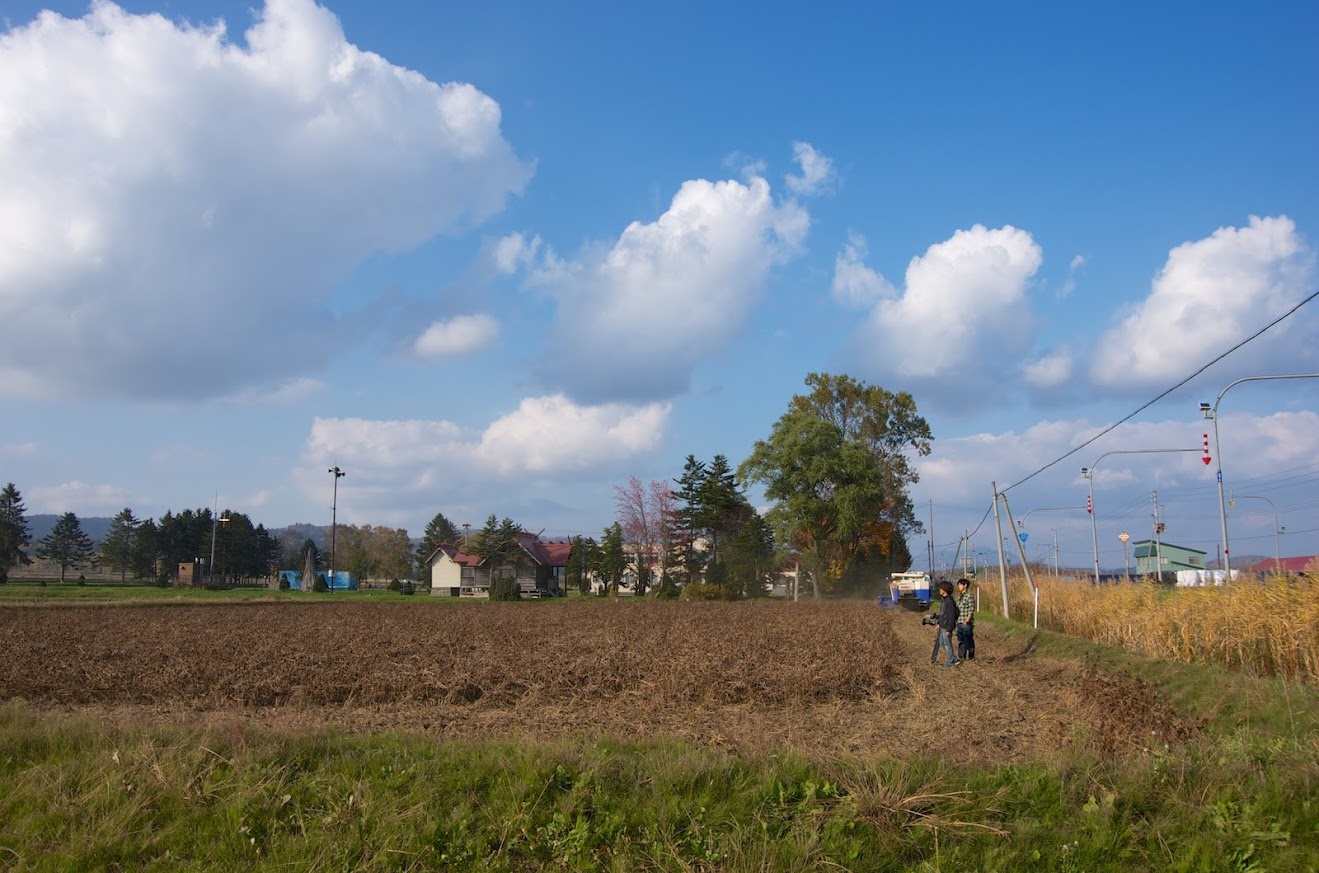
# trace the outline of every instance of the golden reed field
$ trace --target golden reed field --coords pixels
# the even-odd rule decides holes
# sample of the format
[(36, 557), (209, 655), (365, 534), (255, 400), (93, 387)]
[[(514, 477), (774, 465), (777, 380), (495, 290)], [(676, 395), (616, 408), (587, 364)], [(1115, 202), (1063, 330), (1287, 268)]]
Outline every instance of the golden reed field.
[[(1086, 582), (1035, 577), (1040, 589), (1039, 626), (1140, 653), (1190, 663), (1211, 664), (1259, 676), (1319, 684), (1319, 566), (1303, 576), (1248, 577), (1220, 587), (1174, 588), (1145, 583), (1094, 586)], [(1015, 619), (1031, 622), (1033, 606), (1028, 586), (1019, 576), (1010, 583), (1011, 610)], [(998, 581), (982, 580), (982, 603), (1001, 613)]]

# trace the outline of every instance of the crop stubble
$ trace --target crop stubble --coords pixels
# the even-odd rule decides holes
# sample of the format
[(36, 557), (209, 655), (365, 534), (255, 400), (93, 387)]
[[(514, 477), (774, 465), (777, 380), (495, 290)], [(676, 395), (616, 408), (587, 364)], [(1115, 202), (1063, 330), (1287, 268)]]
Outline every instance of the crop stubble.
[(631, 738), (670, 734), (703, 744), (764, 747), (793, 746), (813, 752), (938, 752), (960, 758), (1017, 759), (1047, 752), (1082, 733), (1103, 746), (1182, 738), (1188, 728), (1146, 689), (1034, 657), (1003, 657), (1006, 641), (982, 628), (979, 660), (957, 671), (928, 666), (930, 635), (913, 616), (861, 603), (734, 604), (612, 601), (568, 604), (296, 603), (0, 609), (0, 698), (112, 719), (184, 722), (227, 720), (276, 729), (410, 730), (441, 737), (607, 735)]

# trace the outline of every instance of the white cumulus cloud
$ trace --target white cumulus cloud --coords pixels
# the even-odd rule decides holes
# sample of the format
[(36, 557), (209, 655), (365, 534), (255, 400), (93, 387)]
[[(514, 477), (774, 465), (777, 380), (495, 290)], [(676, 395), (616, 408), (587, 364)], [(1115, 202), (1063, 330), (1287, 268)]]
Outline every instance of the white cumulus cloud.
[(511, 275), (531, 265), (541, 249), (542, 241), (539, 236), (534, 236), (529, 239), (523, 233), (513, 233), (499, 239), (490, 247), (490, 257), (499, 273)]
[(847, 244), (835, 258), (835, 270), (830, 292), (834, 298), (845, 305), (863, 308), (872, 306), (881, 299), (897, 296), (897, 291), (888, 280), (864, 263), (868, 253), (865, 238), (858, 234), (850, 233)]
[(924, 256), (911, 259), (900, 297), (880, 299), (851, 340), (851, 352), (866, 375), (883, 381), (894, 376), (908, 390), (922, 390), (926, 397), (954, 392), (961, 396), (987, 397), (986, 390), (1011, 379), (1029, 348), (1032, 330), (1032, 313), (1027, 290), (1042, 261), (1042, 251), (1028, 232), (1011, 226), (992, 229), (979, 225), (957, 232), (946, 241), (930, 246)]
[(789, 190), (798, 195), (812, 195), (831, 191), (837, 180), (837, 173), (830, 158), (825, 156), (808, 143), (797, 142), (793, 144), (794, 158), (800, 169), (800, 175), (787, 175), (784, 179)]
[(29, 489), (24, 494), (31, 512), (60, 514), (72, 511), (84, 516), (118, 510), (130, 505), (136, 500), (141, 500), (125, 488), (104, 484), (99, 485), (74, 480), (51, 486), (36, 486)]
[(594, 478), (611, 483), (630, 462), (656, 450), (665, 435), (671, 408), (667, 403), (579, 405), (560, 395), (524, 399), (519, 406), (478, 431), (446, 420), (381, 421), (356, 418), (317, 418), (313, 422), (296, 479), (311, 493), (323, 488), (324, 469), (333, 463), (348, 472), (339, 486), (362, 513), (373, 506), (428, 505), (461, 501), (487, 506), (527, 500), (536, 494), (553, 501), (564, 488)]
[(619, 404), (584, 406), (575, 404), (562, 395), (524, 399), (516, 411), (493, 422), (483, 435), (475, 454), (477, 460), (503, 474), (521, 471), (539, 473), (583, 470), (644, 454), (657, 447), (671, 410), (670, 404), (653, 403), (638, 407)]
[[(1251, 217), (1246, 228), (1219, 228), (1210, 237), (1176, 246), (1155, 280), (1150, 294), (1143, 302), (1121, 316), (1117, 324), (1101, 336), (1089, 368), (1093, 381), (1105, 387), (1139, 388), (1167, 384), (1210, 361), (1298, 303), (1310, 280), (1314, 256), (1288, 217)], [(1293, 327), (1285, 322), (1268, 337), (1232, 360), (1238, 364), (1299, 361), (1307, 343), (1277, 343), (1276, 339)]]
[(469, 315), (460, 315), (446, 321), (439, 321), (432, 324), (414, 342), (414, 351), (419, 357), (430, 358), (459, 356), (486, 347), (498, 337), (500, 330), (499, 322), (489, 314), (480, 313)]
[[(310, 0), (268, 0), (242, 42), (230, 40), (222, 23), (199, 27), (98, 2), (79, 20), (49, 12), (0, 36), (0, 323), (23, 325), (0, 348), (0, 392), (49, 395), (90, 393), (172, 398), (227, 394), (244, 385), (282, 383), (320, 364), (348, 331), (326, 307), (325, 299), (370, 253), (410, 248), (438, 234), (460, 232), (500, 211), (509, 196), (521, 192), (532, 171), (501, 136), (499, 104), (467, 83), (437, 84), (348, 42), (335, 15)], [(223, 367), (215, 367), (215, 348), (230, 350)]]
[(1023, 375), (1028, 383), (1038, 388), (1053, 388), (1066, 383), (1072, 376), (1074, 360), (1068, 349), (1060, 349), (1045, 354), (1026, 363), (1023, 368)]
[(792, 202), (777, 204), (765, 179), (754, 175), (745, 182), (693, 180), (684, 183), (665, 212), (653, 223), (632, 222), (611, 247), (588, 249), (573, 261), (547, 256), (532, 283), (558, 303), (553, 333), (563, 339), (540, 364), (540, 373), (551, 385), (582, 401), (650, 400), (672, 396), (686, 387), (692, 368), (707, 356), (717, 353), (739, 332), (762, 293), (771, 268), (797, 255), (810, 223), (807, 212)]

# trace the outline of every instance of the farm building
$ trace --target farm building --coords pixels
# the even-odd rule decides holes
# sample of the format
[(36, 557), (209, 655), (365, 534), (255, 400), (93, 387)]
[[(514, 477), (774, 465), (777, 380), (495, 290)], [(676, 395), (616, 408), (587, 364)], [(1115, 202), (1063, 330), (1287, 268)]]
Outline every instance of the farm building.
[(488, 566), (480, 556), (465, 551), (464, 547), (445, 543), (438, 546), (425, 562), (430, 572), (431, 594), (443, 596), (488, 597), (492, 579), (512, 577), (517, 581), (522, 597), (560, 596), (566, 593), (565, 575), (572, 544), (568, 541), (542, 541), (537, 534), (522, 530), (520, 537), (522, 560), (499, 566)]
[(1312, 565), (1319, 566), (1319, 555), (1311, 555), (1276, 559), (1267, 559), (1250, 565), (1244, 568), (1244, 572), (1262, 574), (1268, 574), (1273, 573), (1279, 569), (1284, 573), (1293, 574), (1303, 573)]
[(1156, 571), (1156, 561), (1160, 562), (1158, 570), (1165, 572), (1205, 570), (1205, 558), (1206, 552), (1176, 545), (1168, 542), (1157, 543), (1151, 539), (1132, 543), (1136, 575), (1153, 575)]

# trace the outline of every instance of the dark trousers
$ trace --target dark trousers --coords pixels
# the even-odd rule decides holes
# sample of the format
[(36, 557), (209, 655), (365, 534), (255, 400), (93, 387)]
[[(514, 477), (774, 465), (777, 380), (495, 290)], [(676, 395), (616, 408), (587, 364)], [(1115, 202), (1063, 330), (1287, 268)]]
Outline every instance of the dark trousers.
[(964, 659), (975, 659), (974, 623), (972, 622), (964, 625), (960, 623), (956, 629), (958, 657)]

